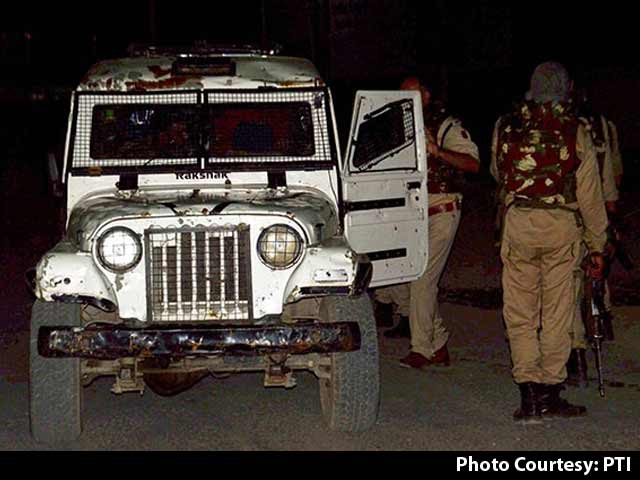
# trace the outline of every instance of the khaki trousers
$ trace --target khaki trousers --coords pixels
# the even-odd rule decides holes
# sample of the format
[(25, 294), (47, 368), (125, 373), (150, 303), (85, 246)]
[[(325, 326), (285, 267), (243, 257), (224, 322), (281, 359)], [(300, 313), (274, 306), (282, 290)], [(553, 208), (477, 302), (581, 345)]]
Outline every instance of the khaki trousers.
[(408, 318), (410, 314), (410, 284), (401, 284), (390, 287), (379, 288), (375, 290), (375, 300), (379, 302), (387, 304), (391, 303), (397, 305), (397, 313)]
[(581, 260), (581, 249), (580, 240), (560, 247), (531, 247), (505, 238), (501, 250), (503, 266), (502, 282), (504, 293), (504, 318), (510, 345), (513, 377), (516, 383), (532, 382), (550, 384), (562, 383), (566, 377), (566, 365), (571, 349), (571, 329), (576, 316), (575, 286), (575, 273)]
[(421, 278), (410, 284), (406, 284), (380, 289), (376, 293), (376, 300), (386, 303), (395, 302), (399, 307), (399, 311), (401, 315), (409, 316), (411, 335), (411, 350), (429, 358), (447, 343), (449, 336), (440, 313), (437, 299), (438, 295), (438, 285), (454, 242), (456, 233), (460, 222), (460, 210), (452, 212), (440, 213), (429, 217), (429, 255), (427, 269)]

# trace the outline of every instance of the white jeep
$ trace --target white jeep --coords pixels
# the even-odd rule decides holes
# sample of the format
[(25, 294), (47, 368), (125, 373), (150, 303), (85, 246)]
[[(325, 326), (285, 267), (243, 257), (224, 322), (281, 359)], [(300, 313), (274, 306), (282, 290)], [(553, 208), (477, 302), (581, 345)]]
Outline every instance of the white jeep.
[(413, 281), (425, 271), (427, 255), (426, 149), (420, 97), (417, 92), (397, 91), (358, 92), (346, 154), (341, 156), (331, 95), (312, 63), (250, 48), (177, 50), (147, 47), (125, 58), (94, 64), (72, 95), (62, 179), (66, 196), (66, 235), (37, 265), (31, 284), (37, 298), (32, 310), (30, 366), (30, 412), (32, 436), (49, 444), (76, 438), (82, 431), (82, 389), (98, 376), (114, 375), (113, 393), (143, 392), (146, 385), (158, 394), (171, 395), (184, 390), (208, 374), (265, 371), (265, 386), (294, 387), (296, 370), (309, 370), (319, 378), (321, 408), (330, 429), (361, 432), (375, 424), (379, 403), (379, 365), (376, 326), (367, 288)]

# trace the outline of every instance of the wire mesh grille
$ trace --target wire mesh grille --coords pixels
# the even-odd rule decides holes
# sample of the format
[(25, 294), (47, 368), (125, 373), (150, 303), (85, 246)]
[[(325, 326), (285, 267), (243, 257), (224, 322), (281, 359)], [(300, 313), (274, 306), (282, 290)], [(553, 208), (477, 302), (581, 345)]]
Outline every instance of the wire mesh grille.
[[(72, 163), (74, 168), (109, 167), (141, 167), (147, 164), (160, 165), (199, 165), (199, 159), (196, 155), (192, 157), (188, 155), (180, 156), (176, 154), (165, 156), (170, 149), (157, 147), (154, 149), (126, 148), (118, 150), (127, 153), (116, 158), (107, 158), (117, 145), (128, 139), (130, 144), (135, 144), (136, 134), (132, 129), (128, 135), (126, 129), (122, 131), (122, 125), (101, 129), (96, 132), (91, 131), (95, 111), (105, 121), (109, 115), (106, 105), (114, 106), (131, 105), (131, 113), (136, 112), (136, 118), (126, 117), (132, 124), (137, 122), (142, 124), (149, 119), (145, 117), (143, 105), (194, 105), (198, 103), (198, 93), (138, 94), (134, 93), (113, 95), (77, 95), (77, 111)], [(137, 144), (150, 147), (153, 139), (158, 143), (160, 133), (156, 127), (155, 134), (146, 133), (147, 140)], [(164, 156), (152, 157), (153, 153), (160, 153)], [(137, 135), (145, 133), (141, 128)], [(136, 111), (135, 104), (140, 107)], [(192, 153), (185, 149), (186, 154)]]
[(205, 137), (208, 142), (208, 156), (213, 158), (254, 157), (266, 156), (275, 157), (312, 157), (315, 152), (312, 113), (310, 105), (305, 102), (284, 102), (270, 103), (241, 103), (208, 105), (205, 120)]
[(153, 322), (247, 321), (252, 320), (252, 311), (250, 267), (250, 236), (248, 227), (226, 227), (210, 229), (149, 230), (146, 234), (147, 247), (148, 285), (151, 318)]
[[(248, 161), (266, 163), (302, 162), (325, 163), (329, 164), (333, 161), (327, 115), (327, 99), (324, 91), (294, 91), (285, 90), (273, 92), (207, 92), (207, 102), (212, 105), (223, 105), (243, 103), (248, 104), (276, 104), (289, 103), (306, 106), (304, 110), (298, 106), (300, 119), (298, 127), (290, 129), (288, 134), (290, 148), (281, 151), (276, 157), (272, 154), (266, 155), (257, 152), (250, 152), (246, 155), (221, 155), (222, 152), (212, 149), (207, 160), (209, 164), (243, 163)], [(306, 132), (304, 126), (308, 123), (312, 131)], [(309, 115), (310, 123), (304, 116)]]
[(129, 160), (144, 159), (151, 161), (158, 159), (198, 158), (200, 154), (200, 110), (194, 105), (164, 105), (143, 104), (139, 105), (94, 105), (90, 150), (91, 159), (105, 159), (120, 158)]
[(359, 170), (364, 170), (370, 168), (384, 159), (388, 155), (397, 151), (412, 143), (414, 139), (414, 125), (413, 104), (411, 100), (405, 100), (383, 107), (386, 109), (375, 116), (375, 112), (360, 126), (352, 165)]
[(250, 168), (262, 164), (298, 163), (303, 166), (310, 164), (323, 168), (332, 166), (334, 160), (328, 121), (326, 92), (322, 90), (308, 91), (286, 90), (274, 92), (206, 92), (209, 105), (198, 105), (201, 94), (197, 92), (145, 94), (133, 93), (108, 95), (79, 94), (76, 101), (77, 107), (73, 146), (72, 167), (77, 169), (114, 168), (140, 169), (146, 167), (185, 167), (202, 168), (201, 158), (208, 156), (206, 164), (214, 166), (243, 164)]

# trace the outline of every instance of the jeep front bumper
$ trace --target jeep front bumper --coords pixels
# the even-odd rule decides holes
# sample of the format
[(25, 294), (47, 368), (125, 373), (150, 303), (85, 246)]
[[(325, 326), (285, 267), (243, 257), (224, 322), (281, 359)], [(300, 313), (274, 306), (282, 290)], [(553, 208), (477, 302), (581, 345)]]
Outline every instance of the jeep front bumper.
[(339, 322), (328, 324), (310, 322), (296, 325), (240, 326), (162, 326), (150, 328), (122, 328), (115, 326), (91, 326), (86, 328), (64, 327), (40, 327), (38, 339), (38, 352), (45, 357), (77, 357), (89, 359), (110, 360), (135, 357), (140, 358), (162, 357), (175, 358), (225, 355), (242, 356), (255, 356), (279, 353), (298, 354), (346, 352), (358, 350), (360, 346), (360, 329), (356, 322)]

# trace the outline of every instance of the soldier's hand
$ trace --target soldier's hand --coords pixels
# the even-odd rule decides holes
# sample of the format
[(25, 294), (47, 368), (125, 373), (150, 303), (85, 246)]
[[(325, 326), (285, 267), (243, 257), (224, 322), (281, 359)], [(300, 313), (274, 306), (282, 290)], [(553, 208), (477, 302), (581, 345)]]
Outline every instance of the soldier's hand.
[(427, 148), (427, 150), (428, 154), (438, 158), (439, 155), (439, 149), (432, 133), (428, 130), (426, 130)]
[(435, 143), (428, 143), (427, 146), (427, 150), (428, 154), (436, 158), (440, 157), (439, 156), (439, 149)]
[(608, 241), (605, 245), (605, 249), (604, 254), (608, 259), (612, 259), (615, 257), (616, 251), (615, 245)]
[(590, 255), (590, 260), (588, 269), (588, 273), (589, 277), (595, 280), (599, 280), (603, 277), (604, 273), (605, 263), (602, 253), (598, 252), (595, 252)]

